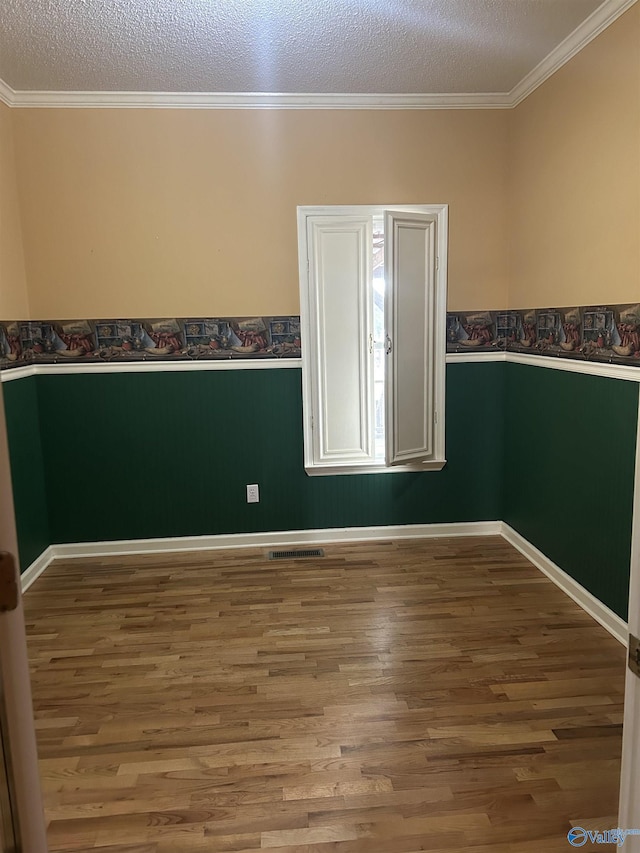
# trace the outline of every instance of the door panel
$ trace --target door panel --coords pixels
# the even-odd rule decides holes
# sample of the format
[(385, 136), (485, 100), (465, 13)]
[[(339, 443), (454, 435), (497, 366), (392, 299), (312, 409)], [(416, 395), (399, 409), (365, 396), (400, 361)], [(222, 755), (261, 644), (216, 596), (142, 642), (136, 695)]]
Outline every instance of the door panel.
[[(0, 765), (0, 805), (4, 830), (3, 842), (5, 849), (2, 853), (13, 853), (11, 846), (21, 853), (46, 853), (47, 847), (38, 766), (23, 608), (20, 593), (17, 606), (12, 611), (0, 613), (0, 700), (3, 704), (3, 712), (0, 716), (5, 760)], [(18, 556), (2, 390), (0, 384), (0, 550)], [(18, 826), (21, 837), (12, 839)]]
[(373, 377), (369, 352), (369, 338), (371, 330), (371, 308), (369, 294), (372, 247), (372, 221), (370, 216), (339, 216), (309, 217), (307, 222), (309, 260), (308, 299), (310, 322), (310, 333), (307, 345), (317, 361), (317, 367), (310, 376), (314, 403), (313, 454), (312, 464), (359, 463), (374, 460), (371, 423), (373, 411)]
[(435, 353), (433, 337), (436, 269), (436, 231), (437, 215), (394, 211), (385, 211), (385, 276), (387, 284), (385, 302), (385, 318), (387, 346), (386, 371), (386, 465), (396, 465), (426, 461), (433, 458)]

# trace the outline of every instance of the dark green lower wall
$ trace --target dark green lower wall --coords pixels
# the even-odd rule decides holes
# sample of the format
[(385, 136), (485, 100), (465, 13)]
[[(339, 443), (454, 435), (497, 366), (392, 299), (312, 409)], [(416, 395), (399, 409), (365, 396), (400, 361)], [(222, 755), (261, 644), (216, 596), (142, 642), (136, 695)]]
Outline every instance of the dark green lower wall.
[[(500, 519), (501, 514), (503, 363), (450, 365), (447, 376), (447, 466), (440, 472), (348, 476), (308, 477), (303, 468), (301, 371), (292, 369), (214, 371), (169, 373), (42, 375), (38, 378), (52, 543), (318, 528)], [(249, 482), (260, 485), (260, 504), (247, 505), (245, 487)]]
[[(49, 544), (58, 543), (339, 527), (490, 520), (503, 519), (617, 614), (626, 619), (627, 607), (638, 390), (637, 383), (512, 363), (456, 363), (447, 366), (447, 466), (439, 473), (309, 477), (303, 470), (301, 374), (298, 369), (247, 370), (159, 373), (46, 374), (4, 384), (4, 390), (22, 568), (26, 568)], [(260, 504), (247, 505), (244, 486), (256, 482), (260, 487)]]
[(46, 488), (40, 426), (37, 377), (29, 377), (3, 384), (3, 388), (13, 487), (21, 571), (25, 570), (51, 543), (48, 514), (48, 496)]
[(638, 383), (532, 366), (507, 363), (506, 370), (504, 520), (601, 601), (624, 619), (627, 615), (638, 394)]

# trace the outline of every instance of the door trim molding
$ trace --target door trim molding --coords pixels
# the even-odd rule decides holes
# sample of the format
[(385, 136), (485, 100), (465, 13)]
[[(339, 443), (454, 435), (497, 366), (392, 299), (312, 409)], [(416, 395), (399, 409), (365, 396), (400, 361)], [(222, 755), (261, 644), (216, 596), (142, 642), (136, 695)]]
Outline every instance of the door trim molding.
[[(640, 762), (640, 689), (635, 676), (627, 666), (626, 674), (623, 724), (622, 762), (620, 784), (619, 809), (619, 825), (623, 827), (633, 826), (638, 814), (638, 791), (640, 784), (639, 766)], [(636, 445), (631, 547), (629, 597), (629, 632), (637, 637), (640, 632), (640, 615), (637, 608), (637, 603), (640, 599), (640, 401), (639, 399), (638, 418), (638, 427)], [(639, 848), (633, 838), (630, 843), (632, 851)]]

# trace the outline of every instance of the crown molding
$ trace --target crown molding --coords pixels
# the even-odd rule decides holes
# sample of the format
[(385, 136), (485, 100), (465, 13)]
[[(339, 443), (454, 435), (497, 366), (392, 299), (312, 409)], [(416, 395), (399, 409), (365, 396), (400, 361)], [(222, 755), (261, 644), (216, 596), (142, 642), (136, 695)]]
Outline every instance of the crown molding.
[(553, 50), (509, 92), (495, 93), (370, 94), (366, 93), (233, 93), (181, 92), (55, 91), (25, 91), (15, 90), (0, 78), (0, 100), (10, 107), (33, 108), (94, 108), (117, 109), (126, 108), (221, 109), (310, 109), (415, 110), (438, 109), (507, 109), (514, 108), (639, 0), (605, 0), (602, 4), (562, 42)]
[(6, 105), (10, 107), (14, 106), (15, 98), (15, 93), (13, 89), (0, 78), (0, 101)]
[(520, 103), (608, 27), (619, 17), (638, 1), (636, 0), (606, 0), (597, 9), (515, 86), (509, 94), (508, 99), (512, 108)]
[(8, 87), (13, 107), (50, 108), (169, 108), (192, 109), (359, 109), (368, 110), (481, 109), (498, 109), (511, 107), (507, 93), (383, 94), (323, 93), (258, 93), (96, 92), (13, 91)]

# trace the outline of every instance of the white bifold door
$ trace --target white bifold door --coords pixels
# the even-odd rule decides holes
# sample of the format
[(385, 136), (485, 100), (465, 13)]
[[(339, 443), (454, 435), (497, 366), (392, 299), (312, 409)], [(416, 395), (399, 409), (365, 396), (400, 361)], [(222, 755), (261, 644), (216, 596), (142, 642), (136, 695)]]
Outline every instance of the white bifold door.
[(299, 240), (303, 353), (303, 393), (306, 469), (310, 474), (371, 472), (400, 467), (415, 470), (438, 470), (445, 464), (444, 421), (447, 222), (446, 204), (413, 209), (357, 207), (299, 208)]
[(435, 329), (436, 221), (436, 215), (385, 211), (385, 268), (388, 285), (385, 292), (386, 352), (386, 465), (395, 465), (419, 462), (432, 459), (434, 454), (435, 386), (437, 375), (435, 368)]

